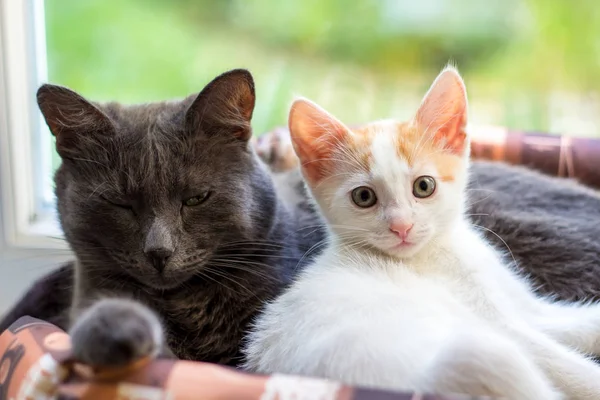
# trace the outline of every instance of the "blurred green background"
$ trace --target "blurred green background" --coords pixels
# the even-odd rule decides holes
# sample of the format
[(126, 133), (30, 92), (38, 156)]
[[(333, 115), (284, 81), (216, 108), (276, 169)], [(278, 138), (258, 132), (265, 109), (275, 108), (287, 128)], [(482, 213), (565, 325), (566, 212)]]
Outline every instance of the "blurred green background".
[(143, 102), (184, 96), (200, 90), (211, 78), (228, 69), (244, 66), (253, 72), (257, 85), (257, 106), (253, 123), (256, 134), (285, 123), (289, 104), (295, 94), (311, 98), (348, 123), (386, 117), (407, 118), (413, 113), (427, 87), (446, 62), (454, 61), (464, 76), (469, 90), (472, 123), (580, 136), (600, 136), (600, 8), (596, 0), (353, 0), (254, 1), (232, 0), (45, 0), (50, 81), (71, 87), (90, 99)]

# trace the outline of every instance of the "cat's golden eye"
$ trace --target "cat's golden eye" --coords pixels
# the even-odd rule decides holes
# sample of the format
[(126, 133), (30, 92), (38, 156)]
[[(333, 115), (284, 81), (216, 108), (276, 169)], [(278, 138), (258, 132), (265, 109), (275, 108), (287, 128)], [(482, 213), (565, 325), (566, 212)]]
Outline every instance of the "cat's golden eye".
[(368, 187), (362, 186), (354, 189), (351, 193), (351, 197), (353, 202), (359, 207), (363, 208), (367, 208), (371, 207), (376, 204), (377, 200), (376, 194), (375, 194), (374, 190)]
[(420, 176), (414, 181), (413, 186), (413, 195), (418, 198), (425, 198), (430, 197), (434, 193), (436, 186), (436, 182), (434, 178), (430, 176)]
[(208, 199), (210, 195), (210, 191), (208, 191), (196, 196), (194, 196), (184, 200), (183, 203), (185, 206), (192, 207), (200, 205)]

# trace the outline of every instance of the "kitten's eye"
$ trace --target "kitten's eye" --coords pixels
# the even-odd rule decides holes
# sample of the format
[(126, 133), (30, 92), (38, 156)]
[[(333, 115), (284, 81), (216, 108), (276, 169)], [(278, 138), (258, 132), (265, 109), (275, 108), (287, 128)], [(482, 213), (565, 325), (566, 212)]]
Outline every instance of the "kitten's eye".
[(201, 204), (206, 201), (209, 197), (211, 192), (207, 191), (197, 196), (191, 197), (183, 201), (184, 206), (192, 207), (197, 206)]
[(359, 207), (363, 208), (367, 208), (371, 207), (376, 204), (377, 200), (376, 194), (375, 194), (374, 190), (368, 187), (362, 186), (354, 189), (351, 193), (352, 201)]
[(418, 198), (425, 198), (430, 197), (434, 193), (436, 186), (436, 182), (434, 178), (430, 176), (420, 176), (414, 181), (413, 186), (413, 195)]
[(128, 210), (133, 210), (133, 207), (129, 204), (123, 203), (119, 201), (113, 200), (111, 200), (103, 196), (100, 196), (103, 200), (109, 203), (114, 206)]

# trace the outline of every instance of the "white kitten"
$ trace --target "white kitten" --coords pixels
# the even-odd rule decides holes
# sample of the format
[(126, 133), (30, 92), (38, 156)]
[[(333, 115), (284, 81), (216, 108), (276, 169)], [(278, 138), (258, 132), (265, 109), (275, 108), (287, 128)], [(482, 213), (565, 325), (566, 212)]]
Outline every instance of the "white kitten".
[(289, 120), (291, 134), (305, 180), (331, 231), (331, 240), (324, 252), (307, 268), (284, 294), (266, 307), (248, 338), (246, 368), (263, 373), (286, 373), (330, 378), (352, 384), (383, 388), (447, 393), (454, 392), (520, 399), (600, 399), (600, 367), (581, 354), (600, 352), (600, 307), (558, 304), (536, 297), (525, 280), (514, 273), (464, 216), (469, 150), (466, 91), (460, 75), (452, 68), (446, 68), (432, 85), (414, 119), (408, 123), (376, 122), (353, 131), (316, 105), (302, 98), (293, 104)]

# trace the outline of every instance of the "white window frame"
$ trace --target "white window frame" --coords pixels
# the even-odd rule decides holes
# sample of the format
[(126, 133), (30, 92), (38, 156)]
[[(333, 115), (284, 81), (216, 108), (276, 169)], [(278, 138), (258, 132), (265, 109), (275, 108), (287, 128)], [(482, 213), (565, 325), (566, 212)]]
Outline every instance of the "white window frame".
[(0, 184), (1, 228), (0, 237), (5, 251), (23, 249), (66, 249), (67, 245), (62, 239), (62, 232), (57, 222), (54, 197), (52, 192), (51, 159), (50, 149), (52, 138), (38, 109), (35, 96), (38, 86), (47, 80), (47, 73), (44, 10), (43, 0), (0, 0)]

